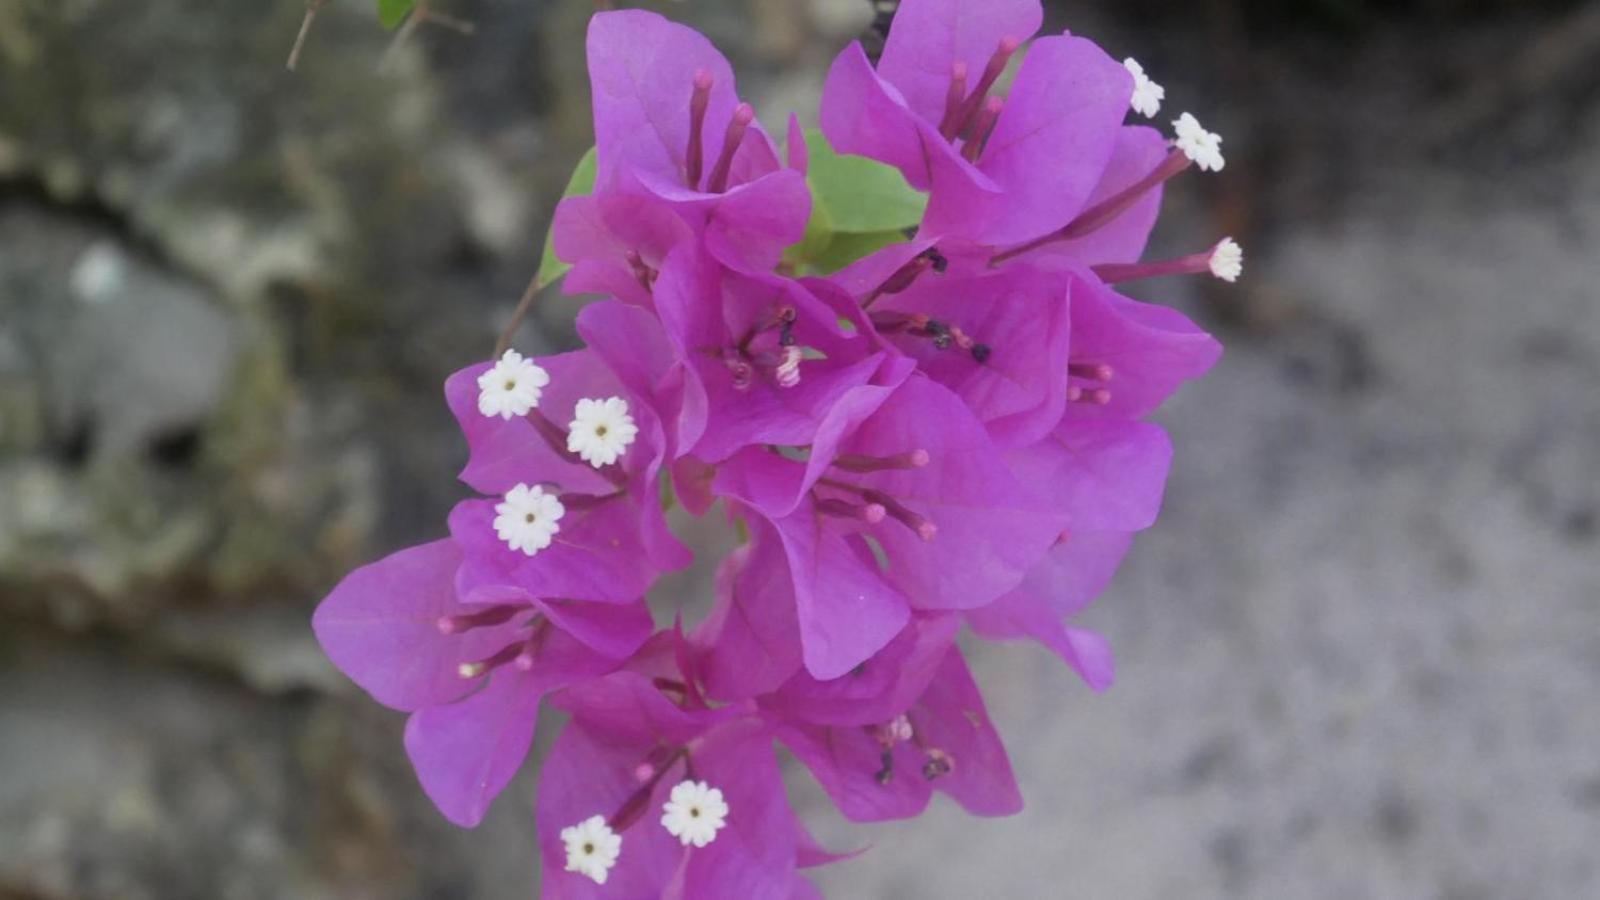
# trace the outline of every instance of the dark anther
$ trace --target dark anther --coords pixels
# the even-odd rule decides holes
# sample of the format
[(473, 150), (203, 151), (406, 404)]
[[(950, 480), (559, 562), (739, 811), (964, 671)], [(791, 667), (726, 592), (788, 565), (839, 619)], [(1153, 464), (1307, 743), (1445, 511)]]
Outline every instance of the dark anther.
[(785, 319), (780, 326), (779, 345), (783, 347), (788, 347), (793, 346), (796, 342), (793, 332), (793, 320), (792, 319)]
[(932, 263), (934, 271), (938, 274), (944, 274), (948, 268), (948, 259), (935, 249), (929, 249), (927, 253)]
[(893, 753), (892, 749), (884, 749), (881, 754), (881, 767), (874, 777), (877, 782), (881, 785), (886, 785), (891, 781), (893, 773)]
[(992, 350), (987, 344), (978, 343), (973, 345), (970, 351), (974, 360), (981, 364), (986, 363), (990, 357)]

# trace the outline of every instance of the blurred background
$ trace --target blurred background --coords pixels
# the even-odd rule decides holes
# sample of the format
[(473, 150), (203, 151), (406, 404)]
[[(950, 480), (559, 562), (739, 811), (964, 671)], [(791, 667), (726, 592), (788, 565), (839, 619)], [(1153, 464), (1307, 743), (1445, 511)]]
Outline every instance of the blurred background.
[[(1181, 307), (1222, 336), (1229, 355), (1163, 414), (1180, 448), (1163, 518), (1088, 618), (1119, 650), (1119, 684), (1096, 697), (1040, 649), (986, 648), (975, 661), (1030, 806), (1013, 820), (976, 822), (941, 800), (924, 820), (872, 829), (843, 827), (812, 793), (799, 801), (835, 845), (871, 839), (873, 852), (817, 875), (830, 898), (1579, 898), (1600, 892), (1600, 4), (1530, 0), (1119, 0), (1052, 3), (1051, 20), (1137, 59), (1168, 89), (1167, 120), (1186, 108), (1227, 138), (1221, 176), (1186, 176), (1172, 189), (1153, 255), (1189, 252), (1231, 233), (1250, 254), (1240, 286), (1153, 282), (1132, 292)], [(438, 9), (476, 24), (476, 34), (423, 26), (378, 67), (390, 39), (366, 0), (332, 0), (312, 30), (295, 76), (283, 69), (305, 7), (294, 0), (0, 0), (0, 899), (519, 898), (534, 892), (533, 777), (523, 776), (476, 833), (447, 826), (418, 790), (398, 739), (402, 720), (361, 696), (323, 661), (308, 629), (309, 610), (344, 570), (441, 532), (465, 450), (440, 399), (444, 375), (486, 355), (534, 267), (553, 202), (590, 137), (582, 38), (591, 0), (439, 0)], [(867, 0), (688, 0), (656, 6), (705, 30), (736, 62), (744, 95), (773, 123), (791, 106), (812, 117), (824, 66), (871, 19)], [(518, 340), (524, 352), (570, 347), (577, 300), (548, 295)], [(705, 594), (695, 577), (675, 581), (668, 603)]]

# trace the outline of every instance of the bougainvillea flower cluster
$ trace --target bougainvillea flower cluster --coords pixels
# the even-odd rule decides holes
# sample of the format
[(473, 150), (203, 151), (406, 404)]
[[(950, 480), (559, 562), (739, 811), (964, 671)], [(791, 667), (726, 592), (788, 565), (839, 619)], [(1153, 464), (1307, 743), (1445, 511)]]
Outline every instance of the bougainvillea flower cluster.
[[(854, 44), (830, 68), (817, 132), (789, 118), (780, 144), (739, 98), (730, 65), (700, 34), (647, 11), (599, 12), (587, 35), (597, 141), (591, 176), (560, 204), (550, 242), (570, 293), (599, 294), (577, 317), (582, 349), (533, 359), (511, 350), (458, 372), (444, 388), (470, 453), (460, 479), (476, 494), (449, 513), (448, 536), (353, 571), (316, 611), (315, 629), (330, 658), (379, 702), (409, 713), (404, 740), (424, 790), (451, 822), (473, 827), (526, 761), (542, 704), (567, 714), (540, 776), (537, 813), (544, 897), (815, 897), (801, 871), (843, 858), (820, 847), (789, 805), (783, 761), (798, 761), (851, 821), (916, 817), (939, 792), (979, 817), (1016, 813), (1023, 797), (957, 637), (1037, 641), (1100, 691), (1114, 678), (1108, 642), (1074, 623), (1158, 513), (1173, 446), (1148, 414), (1218, 360), (1219, 344), (1177, 311), (1125, 297), (1123, 283), (1164, 274), (1241, 275), (1242, 253), (1231, 239), (1176, 261), (1141, 261), (1165, 182), (1187, 169), (1223, 169), (1221, 139), (1182, 113), (1170, 135), (1128, 119), (1158, 114), (1166, 94), (1133, 59), (1118, 62), (1083, 37), (1042, 34), (1038, 0), (905, 0), (877, 66)], [(739, 547), (718, 562), (711, 608), (648, 596), (661, 575), (692, 564), (668, 516), (705, 516), (738, 532)]]

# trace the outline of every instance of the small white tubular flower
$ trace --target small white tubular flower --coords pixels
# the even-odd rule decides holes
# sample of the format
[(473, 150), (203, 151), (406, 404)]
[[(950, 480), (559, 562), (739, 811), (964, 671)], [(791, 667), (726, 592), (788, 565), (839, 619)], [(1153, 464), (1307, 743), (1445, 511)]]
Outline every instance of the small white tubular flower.
[(573, 420), (570, 424), (567, 445), (568, 451), (577, 454), (596, 469), (615, 463), (634, 441), (638, 433), (638, 428), (628, 410), (628, 403), (620, 397), (612, 397), (602, 400), (581, 398), (576, 405)]
[(700, 781), (684, 780), (673, 787), (661, 820), (662, 825), (685, 846), (706, 847), (716, 836), (718, 831), (725, 826), (729, 808), (720, 790)]
[(797, 346), (789, 346), (782, 349), (779, 363), (774, 370), (777, 382), (781, 388), (792, 388), (798, 385), (801, 379), (800, 365), (804, 357), (803, 351)]
[(538, 406), (543, 387), (549, 384), (549, 374), (530, 359), (525, 358), (515, 350), (507, 350), (491, 369), (479, 376), (477, 380), (480, 391), (478, 402), (479, 411), (486, 417), (498, 416), (505, 420), (524, 415)]
[(499, 538), (513, 549), (532, 556), (551, 545), (554, 534), (559, 532), (559, 522), (565, 513), (565, 507), (555, 495), (546, 493), (540, 485), (517, 484), (495, 508), (497, 515), (493, 523)]
[(1134, 111), (1150, 119), (1158, 114), (1165, 95), (1164, 87), (1149, 78), (1140, 64), (1132, 58), (1128, 58), (1123, 61), (1124, 66), (1134, 79), (1135, 85), (1130, 104)]
[(1206, 131), (1194, 116), (1185, 112), (1173, 123), (1176, 131), (1176, 145), (1189, 159), (1193, 161), (1204, 171), (1221, 171), (1226, 164), (1220, 148), (1222, 139), (1219, 135)]
[(620, 855), (622, 839), (607, 823), (603, 816), (596, 815), (578, 824), (561, 829), (560, 836), (566, 852), (566, 871), (578, 873), (602, 885), (606, 883), (609, 871), (616, 863)]
[(1231, 238), (1225, 238), (1214, 248), (1209, 265), (1211, 273), (1217, 278), (1231, 283), (1237, 281), (1243, 272), (1243, 261), (1244, 257), (1242, 247)]

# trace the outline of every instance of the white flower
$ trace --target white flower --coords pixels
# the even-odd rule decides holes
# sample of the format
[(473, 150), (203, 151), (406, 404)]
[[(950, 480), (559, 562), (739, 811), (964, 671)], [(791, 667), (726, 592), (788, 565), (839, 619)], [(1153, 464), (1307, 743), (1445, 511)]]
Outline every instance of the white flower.
[(1132, 58), (1126, 58), (1122, 64), (1133, 77), (1135, 85), (1130, 104), (1134, 111), (1146, 117), (1154, 117), (1159, 111), (1165, 96), (1164, 87), (1149, 78), (1140, 64)]
[(718, 831), (725, 825), (729, 809), (720, 790), (709, 786), (705, 782), (685, 780), (673, 787), (661, 820), (662, 825), (685, 846), (705, 847), (715, 838)]
[(478, 402), (479, 411), (486, 417), (498, 416), (505, 420), (524, 415), (538, 406), (543, 387), (549, 384), (549, 374), (530, 359), (525, 358), (515, 350), (507, 350), (491, 369), (480, 375), (477, 380), (480, 391)]
[(639, 430), (628, 411), (628, 403), (618, 396), (602, 400), (581, 398), (576, 405), (573, 420), (570, 424), (567, 445), (568, 451), (576, 454), (596, 468), (615, 463), (633, 442)]
[(599, 884), (606, 884), (609, 870), (617, 863), (623, 838), (610, 828), (603, 816), (596, 815), (578, 824), (561, 829), (560, 836), (566, 851), (566, 871), (579, 873)]
[(1243, 273), (1243, 249), (1231, 238), (1226, 238), (1214, 248), (1209, 264), (1211, 273), (1217, 278), (1231, 283), (1236, 281)]
[(517, 484), (495, 508), (497, 515), (493, 523), (499, 538), (513, 548), (531, 557), (552, 543), (553, 536), (559, 532), (559, 521), (565, 513), (565, 507), (555, 495), (546, 493), (540, 485)]
[(1206, 131), (1192, 115), (1185, 112), (1173, 123), (1176, 131), (1176, 145), (1188, 158), (1196, 163), (1204, 171), (1220, 171), (1224, 168), (1225, 162), (1220, 147), (1222, 139), (1219, 135)]

